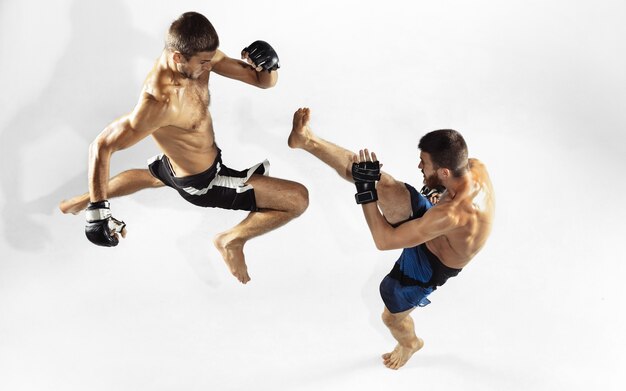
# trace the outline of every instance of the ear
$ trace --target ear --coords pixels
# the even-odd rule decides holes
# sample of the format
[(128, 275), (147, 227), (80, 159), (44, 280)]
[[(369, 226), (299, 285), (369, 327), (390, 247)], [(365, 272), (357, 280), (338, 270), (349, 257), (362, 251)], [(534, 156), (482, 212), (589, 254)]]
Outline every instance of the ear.
[(174, 62), (178, 64), (186, 62), (186, 61), (184, 57), (180, 52), (176, 51), (175, 51), (172, 56)]
[(438, 171), (442, 179), (447, 179), (451, 177), (452, 173), (448, 168), (439, 168)]

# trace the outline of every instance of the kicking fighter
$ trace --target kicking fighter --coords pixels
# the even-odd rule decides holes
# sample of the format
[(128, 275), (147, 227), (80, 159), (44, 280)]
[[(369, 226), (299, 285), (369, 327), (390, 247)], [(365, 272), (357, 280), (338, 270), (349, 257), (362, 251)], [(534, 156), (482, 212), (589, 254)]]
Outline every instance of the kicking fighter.
[[(427, 198), (410, 185), (396, 180), (388, 174), (381, 171), (375, 154), (365, 149), (356, 154), (323, 139), (314, 134), (309, 126), (310, 112), (308, 108), (296, 110), (288, 143), (290, 147), (304, 149), (337, 171), (342, 178), (355, 183), (357, 189), (356, 202), (361, 205), (375, 244), (379, 250), (404, 249), (391, 271), (380, 283), (380, 292), (385, 305), (382, 320), (398, 343), (395, 348), (382, 356), (384, 365), (392, 369), (400, 369), (423, 345), (424, 341), (416, 336), (413, 321), (409, 314), (416, 308), (429, 304), (428, 295), (451, 278), (456, 276), (483, 247), (491, 231), (495, 208), (494, 192), (485, 166), (477, 159), (468, 159), (467, 147), (462, 135), (453, 130), (437, 130), (424, 135), (419, 142), (420, 160), (418, 167), (422, 172), (426, 189), (442, 187), (446, 189), (438, 198), (427, 191)], [(438, 200), (434, 207), (429, 199)]]
[[(269, 164), (267, 160), (245, 170), (234, 170), (222, 163), (221, 150), (216, 146), (211, 114), (208, 109), (210, 98), (208, 85), (210, 74), (214, 73), (261, 88), (269, 88), (275, 85), (278, 77), (279, 59), (273, 48), (265, 41), (256, 41), (242, 50), (242, 57), (246, 62), (230, 58), (218, 49), (219, 39), (215, 29), (206, 17), (196, 12), (186, 12), (172, 23), (166, 36), (165, 48), (147, 77), (138, 103), (131, 112), (114, 121), (99, 134), (89, 148), (89, 192), (60, 203), (61, 212), (76, 214), (86, 208), (86, 237), (95, 244), (102, 246), (116, 246), (119, 241), (118, 235), (126, 236), (125, 224), (112, 217), (108, 199), (130, 194), (142, 189), (168, 186), (174, 189), (186, 200), (198, 206), (250, 211), (247, 217), (236, 226), (215, 236), (214, 243), (226, 262), (232, 274), (244, 284), (250, 280), (243, 251), (244, 244), (250, 239), (281, 226), (304, 212), (308, 205), (308, 190), (301, 184), (268, 176)], [(131, 146), (150, 135), (163, 153), (149, 160), (148, 169), (127, 170), (109, 180), (110, 159), (113, 153)]]

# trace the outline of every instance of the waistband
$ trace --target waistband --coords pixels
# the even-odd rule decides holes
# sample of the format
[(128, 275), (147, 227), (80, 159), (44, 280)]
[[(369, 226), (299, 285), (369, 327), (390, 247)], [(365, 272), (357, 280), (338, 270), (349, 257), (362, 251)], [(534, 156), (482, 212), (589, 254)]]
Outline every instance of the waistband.
[(419, 286), (425, 288), (431, 288), (435, 289), (439, 286), (443, 285), (448, 279), (457, 275), (461, 272), (462, 269), (451, 268), (443, 264), (436, 255), (431, 252), (427, 247), (425, 243), (424, 243), (416, 247), (420, 250), (424, 252), (432, 272), (431, 277), (426, 282), (415, 279), (404, 274), (400, 268), (400, 262), (396, 262), (393, 268), (389, 274), (389, 276), (399, 281), (402, 285), (409, 286)]
[(420, 247), (427, 257), (432, 268), (433, 264), (437, 264), (437, 267), (442, 270), (445, 271), (448, 276), (456, 276), (462, 269), (451, 268), (442, 263), (440, 259), (433, 253), (429, 249), (424, 242)]
[(203, 184), (209, 179), (214, 178), (220, 170), (222, 162), (221, 155), (221, 150), (217, 147), (217, 154), (212, 165), (207, 169), (203, 172), (182, 177), (175, 176), (173, 171), (168, 157), (164, 154), (162, 159), (166, 165), (168, 171), (170, 171), (171, 179), (177, 186), (181, 187), (185, 187), (194, 185)]

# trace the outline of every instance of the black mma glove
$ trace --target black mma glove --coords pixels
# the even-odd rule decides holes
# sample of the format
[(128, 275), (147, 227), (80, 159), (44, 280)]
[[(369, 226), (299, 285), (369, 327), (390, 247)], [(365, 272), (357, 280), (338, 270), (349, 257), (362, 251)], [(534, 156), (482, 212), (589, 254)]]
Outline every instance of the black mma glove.
[(87, 222), (85, 228), (86, 237), (93, 243), (100, 246), (110, 247), (117, 246), (119, 241), (115, 234), (116, 233), (121, 233), (125, 226), (125, 223), (114, 218), (111, 215), (109, 204), (110, 203), (106, 200), (97, 202), (89, 203), (86, 212), (86, 218)]
[(247, 53), (248, 57), (253, 63), (257, 67), (261, 66), (265, 70), (269, 72), (280, 68), (279, 59), (274, 49), (265, 41), (257, 40), (242, 50), (242, 54)]
[(355, 194), (356, 204), (364, 204), (377, 201), (378, 200), (376, 188), (376, 181), (380, 180), (380, 166), (379, 161), (364, 161), (366, 162), (353, 163), (352, 168), (352, 175), (358, 192)]
[(420, 192), (423, 196), (427, 198), (433, 205), (437, 203), (441, 194), (445, 191), (445, 187), (441, 186), (438, 186), (432, 189), (431, 189), (425, 185), (421, 188)]

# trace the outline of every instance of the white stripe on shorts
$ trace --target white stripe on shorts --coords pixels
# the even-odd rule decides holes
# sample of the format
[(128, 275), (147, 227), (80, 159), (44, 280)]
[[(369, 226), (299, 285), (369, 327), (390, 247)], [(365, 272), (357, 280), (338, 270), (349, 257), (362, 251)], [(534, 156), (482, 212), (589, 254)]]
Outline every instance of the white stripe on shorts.
[(202, 189), (197, 189), (193, 187), (186, 187), (182, 189), (190, 195), (196, 195), (198, 196), (206, 194), (209, 190), (215, 186), (217, 186), (235, 189), (237, 193), (242, 193), (253, 188), (251, 185), (245, 185), (245, 182), (248, 181), (252, 174), (262, 165), (264, 166), (264, 176), (268, 176), (270, 164), (267, 159), (260, 163), (259, 163), (248, 169), (246, 176), (242, 178), (236, 177), (223, 176), (219, 175), (221, 168), (221, 164), (218, 163), (217, 168), (217, 176), (210, 182), (208, 186)]

